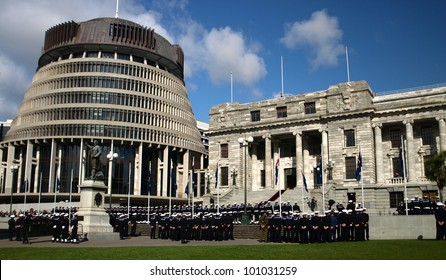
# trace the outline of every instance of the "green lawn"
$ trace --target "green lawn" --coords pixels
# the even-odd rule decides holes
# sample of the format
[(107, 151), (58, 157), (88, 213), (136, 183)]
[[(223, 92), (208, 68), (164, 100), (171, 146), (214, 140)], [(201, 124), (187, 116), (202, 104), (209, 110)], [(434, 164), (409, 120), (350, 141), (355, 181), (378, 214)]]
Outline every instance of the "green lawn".
[(253, 260), (446, 260), (446, 242), (431, 240), (387, 240), (383, 241), (351, 242), (342, 242), (326, 244), (309, 244), (305, 245), (293, 244), (276, 244), (233, 246), (191, 246), (181, 247), (177, 246), (167, 247), (122, 247), (100, 248), (21, 248), (1, 248), (0, 253), (0, 260), (133, 260)]

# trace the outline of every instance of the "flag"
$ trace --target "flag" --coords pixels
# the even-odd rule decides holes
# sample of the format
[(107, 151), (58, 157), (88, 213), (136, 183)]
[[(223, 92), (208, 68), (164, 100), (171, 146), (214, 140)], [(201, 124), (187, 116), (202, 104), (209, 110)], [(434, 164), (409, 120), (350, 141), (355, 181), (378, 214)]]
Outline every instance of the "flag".
[(194, 173), (194, 159), (193, 157), (192, 166), (191, 172), (192, 182), (190, 186), (190, 177), (188, 177), (187, 183), (186, 185), (185, 192), (188, 196), (190, 192), (194, 193), (194, 183), (193, 179)]
[(279, 166), (280, 162), (279, 161), (279, 157), (276, 162), (275, 169), (275, 185), (279, 184), (278, 183), (279, 173)]
[(22, 184), (22, 192), (26, 192), (24, 193), (28, 192), (28, 181), (29, 180), (25, 179)]
[(148, 177), (148, 185), (147, 187), (148, 195), (152, 194), (151, 193), (151, 186), (152, 188), (151, 183), (151, 164), (149, 164)]
[(319, 159), (318, 165), (317, 168), (317, 184), (320, 185), (323, 183), (322, 172), (323, 165), (322, 164), (322, 154)]
[(304, 187), (306, 192), (308, 192), (307, 181), (306, 183), (306, 178), (303, 172), (301, 172), (302, 174), (302, 178)]
[(219, 170), (218, 161), (217, 164), (215, 174), (215, 188), (217, 188), (218, 184), (218, 168)]
[(359, 152), (357, 162), (356, 172), (356, 176), (355, 176), (357, 181), (360, 181), (361, 180), (362, 172), (362, 157), (361, 152)]
[(176, 194), (176, 186), (177, 188), (176, 177), (175, 170), (173, 160), (171, 160), (171, 182), (170, 195), (175, 194)]
[(399, 158), (400, 168), (399, 172), (403, 173), (398, 175), (401, 177), (405, 177), (406, 172), (405, 163), (405, 151), (403, 141), (399, 150)]
[(56, 181), (56, 192), (59, 192), (60, 190), (60, 180), (57, 176)]
[(185, 190), (185, 192), (189, 197), (189, 185), (190, 179), (188, 178)]

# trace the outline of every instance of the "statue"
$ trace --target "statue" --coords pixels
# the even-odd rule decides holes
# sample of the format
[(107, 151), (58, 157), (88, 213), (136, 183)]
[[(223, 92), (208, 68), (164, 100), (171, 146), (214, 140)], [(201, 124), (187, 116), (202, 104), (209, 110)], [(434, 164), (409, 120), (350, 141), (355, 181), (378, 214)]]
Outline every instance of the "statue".
[(92, 146), (87, 143), (84, 144), (90, 149), (90, 156), (89, 154), (90, 160), (91, 172), (91, 176), (86, 178), (88, 180), (104, 180), (104, 176), (102, 171), (101, 168), (100, 158), (102, 154), (102, 151), (100, 146), (99, 145), (97, 140), (93, 140), (93, 146)]

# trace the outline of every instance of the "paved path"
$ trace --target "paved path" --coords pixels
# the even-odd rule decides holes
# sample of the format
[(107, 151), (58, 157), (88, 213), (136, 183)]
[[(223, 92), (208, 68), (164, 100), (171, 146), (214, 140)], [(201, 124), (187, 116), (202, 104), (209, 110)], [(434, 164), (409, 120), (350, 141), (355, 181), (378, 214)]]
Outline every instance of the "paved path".
[(7, 239), (0, 239), (0, 248), (23, 247), (43, 248), (48, 247), (52, 248), (59, 247), (67, 248), (86, 247), (121, 247), (144, 246), (226, 246), (231, 245), (235, 246), (242, 245), (258, 245), (265, 244), (253, 239), (243, 239), (223, 241), (191, 241), (186, 244), (182, 244), (181, 242), (161, 239), (151, 239), (147, 236), (130, 237), (124, 240), (89, 240), (75, 244), (51, 242), (51, 236), (44, 236), (40, 237), (30, 237), (30, 244), (24, 244), (20, 241), (10, 241)]

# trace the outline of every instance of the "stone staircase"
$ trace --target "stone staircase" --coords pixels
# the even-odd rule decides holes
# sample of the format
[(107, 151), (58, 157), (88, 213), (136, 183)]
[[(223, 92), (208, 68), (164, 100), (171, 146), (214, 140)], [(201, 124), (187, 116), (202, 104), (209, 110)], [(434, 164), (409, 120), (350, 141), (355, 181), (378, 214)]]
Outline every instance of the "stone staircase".
[[(234, 225), (234, 239), (258, 239), (260, 235), (259, 226), (257, 225)], [(141, 236), (150, 236), (150, 230), (149, 225), (145, 224), (137, 224), (136, 234), (141, 234)]]

